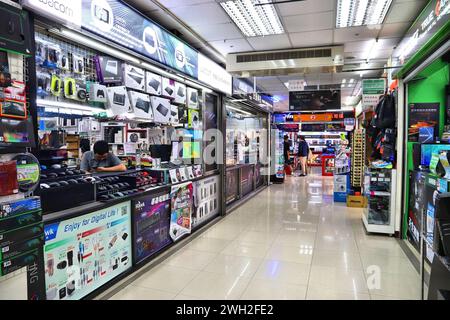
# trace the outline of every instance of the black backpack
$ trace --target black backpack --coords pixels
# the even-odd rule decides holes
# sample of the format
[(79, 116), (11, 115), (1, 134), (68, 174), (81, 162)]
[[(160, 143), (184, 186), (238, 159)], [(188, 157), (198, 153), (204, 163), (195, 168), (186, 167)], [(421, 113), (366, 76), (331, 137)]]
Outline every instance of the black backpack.
[(375, 126), (380, 129), (395, 128), (396, 119), (395, 100), (394, 95), (384, 95), (380, 100), (376, 107), (375, 114)]

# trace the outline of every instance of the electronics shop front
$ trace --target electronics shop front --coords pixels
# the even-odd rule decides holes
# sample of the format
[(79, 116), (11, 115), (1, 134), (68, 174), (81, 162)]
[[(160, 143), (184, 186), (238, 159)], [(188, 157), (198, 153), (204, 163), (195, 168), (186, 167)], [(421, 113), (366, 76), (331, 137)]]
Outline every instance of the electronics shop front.
[(62, 1), (64, 12), (55, 7), (46, 7), (40, 1), (24, 0), (22, 6), (0, 3), (1, 12), (13, 12), (19, 16), (17, 31), (26, 35), (22, 43), (10, 39), (0, 46), (1, 96), (0, 129), (0, 175), (5, 178), (0, 187), (0, 276), (23, 277), (27, 279), (26, 291), (15, 290), (16, 299), (76, 300), (93, 298), (155, 259), (159, 255), (225, 213), (225, 201), (223, 187), (225, 168), (218, 152), (221, 141), (213, 133), (223, 129), (222, 100), (232, 91), (232, 78), (224, 69), (157, 24), (121, 1)]

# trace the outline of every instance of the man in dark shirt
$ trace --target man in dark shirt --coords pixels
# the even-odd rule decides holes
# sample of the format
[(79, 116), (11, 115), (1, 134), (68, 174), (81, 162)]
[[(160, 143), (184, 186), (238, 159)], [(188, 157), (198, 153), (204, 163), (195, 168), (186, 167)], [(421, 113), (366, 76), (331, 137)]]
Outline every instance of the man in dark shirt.
[(117, 156), (109, 152), (108, 142), (101, 140), (95, 143), (93, 147), (94, 151), (89, 151), (85, 152), (82, 158), (81, 162), (80, 169), (90, 172), (96, 171), (99, 172), (107, 172), (126, 171), (126, 167), (120, 160)]
[(307, 172), (306, 168), (307, 166), (307, 161), (309, 153), (309, 147), (303, 136), (299, 136), (299, 142), (298, 153), (300, 165), (301, 165), (302, 173), (300, 176), (306, 176)]

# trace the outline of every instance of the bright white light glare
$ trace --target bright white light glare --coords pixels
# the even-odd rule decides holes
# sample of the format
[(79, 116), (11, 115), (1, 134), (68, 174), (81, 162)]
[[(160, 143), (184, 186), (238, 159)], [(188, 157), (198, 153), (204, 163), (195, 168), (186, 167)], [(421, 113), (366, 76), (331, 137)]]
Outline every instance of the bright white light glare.
[(337, 4), (336, 27), (339, 28), (368, 25), (375, 25), (382, 24), (392, 2), (392, 0), (338, 0)]
[(247, 37), (272, 35), (277, 34), (281, 34), (285, 32), (280, 19), (275, 8), (272, 4), (261, 6), (256, 6), (253, 4), (268, 3), (268, 0), (232, 0), (219, 3), (223, 8), (233, 21), (243, 33)]
[(350, 84), (354, 83), (354, 78), (351, 78), (349, 81)]
[(231, 109), (238, 112), (243, 114), (246, 115), (252, 115), (252, 114), (246, 111), (242, 110), (239, 109), (228, 105), (227, 104), (226, 108)]
[(346, 79), (344, 79), (346, 78), (342, 79), (342, 84), (345, 84), (346, 83)]

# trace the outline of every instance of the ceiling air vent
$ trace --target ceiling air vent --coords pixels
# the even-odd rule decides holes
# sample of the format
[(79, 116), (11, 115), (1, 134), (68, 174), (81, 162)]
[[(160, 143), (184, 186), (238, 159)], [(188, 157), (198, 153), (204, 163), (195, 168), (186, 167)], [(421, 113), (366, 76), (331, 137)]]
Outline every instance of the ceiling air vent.
[(235, 75), (243, 77), (256, 76), (287, 75), (291, 74), (319, 72), (323, 73), (336, 72), (340, 71), (344, 63), (343, 53), (343, 46), (332, 46), (330, 47), (304, 48), (302, 49), (256, 52), (229, 54), (227, 57), (227, 71)]

